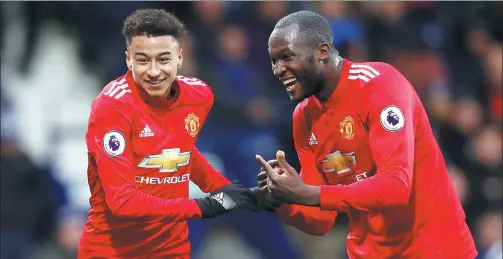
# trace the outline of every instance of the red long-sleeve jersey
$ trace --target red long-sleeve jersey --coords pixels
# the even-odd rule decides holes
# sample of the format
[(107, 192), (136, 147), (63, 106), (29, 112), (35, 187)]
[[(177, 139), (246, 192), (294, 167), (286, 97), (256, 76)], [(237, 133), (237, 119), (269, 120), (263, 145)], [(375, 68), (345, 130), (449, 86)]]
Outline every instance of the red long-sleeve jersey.
[(91, 192), (90, 203), (91, 207), (79, 246), (79, 258), (190, 258), (187, 220), (201, 218), (201, 212), (194, 200), (188, 198), (190, 179), (206, 192), (212, 192), (230, 182), (210, 165), (195, 146), (200, 131), (213, 104), (214, 98), (210, 87), (199, 79), (178, 76), (174, 85), (178, 88), (176, 101), (152, 99), (136, 85), (129, 71), (127, 74), (108, 84), (93, 102), (86, 139), (88, 150), (88, 180)]
[(337, 88), (327, 102), (321, 103), (314, 97), (307, 98), (297, 106), (293, 116), (295, 146), (302, 166), (301, 175), (305, 182), (312, 185), (320, 185), (321, 194), (320, 207), (308, 207), (296, 205), (284, 205), (277, 210), (279, 217), (289, 224), (309, 233), (320, 235), (327, 233), (332, 226), (338, 212), (348, 212), (350, 233), (347, 238), (347, 251), (351, 259), (368, 258), (454, 259), (458, 258), (473, 259), (477, 254), (473, 239), (465, 221), (465, 214), (451, 182), (443, 157), (434, 137), (426, 112), (412, 86), (396, 69), (386, 63), (354, 63), (344, 60), (343, 69)]

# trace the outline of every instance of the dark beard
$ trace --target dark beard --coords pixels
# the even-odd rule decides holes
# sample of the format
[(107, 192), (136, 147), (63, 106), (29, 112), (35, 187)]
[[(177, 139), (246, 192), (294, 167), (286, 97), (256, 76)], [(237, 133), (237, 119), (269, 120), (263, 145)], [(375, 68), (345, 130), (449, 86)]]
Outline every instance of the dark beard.
[(298, 100), (291, 100), (291, 104), (295, 107), (301, 102), (310, 97), (311, 96), (316, 96), (321, 90), (324, 84), (324, 81), (320, 80), (318, 80), (319, 82), (315, 84), (312, 91), (305, 94)]
[(324, 84), (324, 80), (320, 79), (319, 79), (317, 83), (314, 86), (313, 93), (312, 91), (311, 95), (317, 96), (320, 92), (322, 89)]

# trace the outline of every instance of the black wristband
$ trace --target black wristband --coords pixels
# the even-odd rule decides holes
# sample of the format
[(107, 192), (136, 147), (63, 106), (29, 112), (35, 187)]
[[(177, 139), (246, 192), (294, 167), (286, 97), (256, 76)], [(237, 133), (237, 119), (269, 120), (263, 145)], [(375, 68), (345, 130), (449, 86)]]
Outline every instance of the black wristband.
[(204, 198), (194, 199), (200, 208), (202, 213), (201, 219), (212, 218), (227, 212), (228, 211), (215, 200), (210, 198), (211, 197), (208, 197)]

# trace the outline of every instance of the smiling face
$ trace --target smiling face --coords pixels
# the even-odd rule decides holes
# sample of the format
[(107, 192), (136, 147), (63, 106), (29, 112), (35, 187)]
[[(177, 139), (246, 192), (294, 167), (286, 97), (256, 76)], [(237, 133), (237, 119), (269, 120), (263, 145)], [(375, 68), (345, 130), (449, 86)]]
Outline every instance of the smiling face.
[(323, 65), (320, 61), (320, 51), (315, 47), (302, 38), (299, 32), (299, 26), (296, 24), (292, 24), (285, 27), (279, 28), (275, 28), (271, 34), (269, 40), (269, 52), (272, 64), (273, 73), (284, 85), (293, 102), (299, 102), (312, 95), (316, 95), (322, 88), (324, 80), (323, 73)]
[(173, 82), (177, 74), (177, 70), (181, 65), (183, 60), (182, 51), (177, 40), (171, 36), (152, 36), (142, 35), (142, 36), (133, 36), (126, 52), (126, 62), (129, 70), (131, 70), (135, 83), (143, 89), (148, 94), (153, 97), (164, 97), (168, 96)]

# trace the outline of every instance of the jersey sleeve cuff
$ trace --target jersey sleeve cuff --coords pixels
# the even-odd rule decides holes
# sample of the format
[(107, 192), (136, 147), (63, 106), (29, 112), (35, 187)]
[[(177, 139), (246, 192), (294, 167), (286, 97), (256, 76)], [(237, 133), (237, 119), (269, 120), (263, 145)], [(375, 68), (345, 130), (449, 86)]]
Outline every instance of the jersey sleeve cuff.
[(348, 207), (344, 204), (343, 193), (343, 186), (337, 185), (321, 185), (320, 188), (320, 206), (321, 210), (342, 211), (346, 211), (345, 207)]
[(191, 215), (190, 219), (201, 219), (202, 215), (202, 212), (199, 206), (195, 200), (191, 200), (187, 207), (188, 211)]
[(280, 218), (289, 216), (289, 215), (291, 211), (291, 205), (285, 203), (275, 209), (276, 213)]

